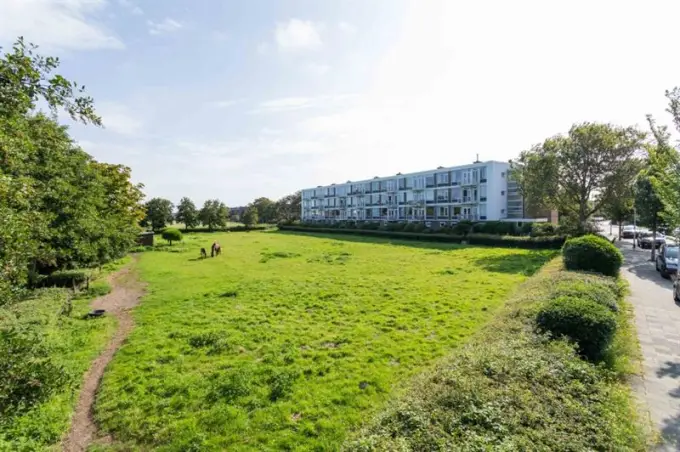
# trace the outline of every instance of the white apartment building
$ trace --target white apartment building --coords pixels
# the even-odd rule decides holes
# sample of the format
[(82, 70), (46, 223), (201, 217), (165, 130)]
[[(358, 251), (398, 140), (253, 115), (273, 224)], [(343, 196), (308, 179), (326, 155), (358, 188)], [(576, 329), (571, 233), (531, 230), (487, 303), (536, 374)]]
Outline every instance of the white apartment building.
[(327, 222), (353, 220), (360, 221), (423, 221), (432, 226), (445, 226), (462, 220), (481, 221), (519, 219), (523, 217), (522, 198), (519, 194), (517, 186), (513, 181), (508, 182), (509, 163), (505, 162), (489, 161), (454, 167), (441, 167), (428, 171), (375, 178), (368, 180), (335, 184), (302, 190), (301, 221), (322, 221)]

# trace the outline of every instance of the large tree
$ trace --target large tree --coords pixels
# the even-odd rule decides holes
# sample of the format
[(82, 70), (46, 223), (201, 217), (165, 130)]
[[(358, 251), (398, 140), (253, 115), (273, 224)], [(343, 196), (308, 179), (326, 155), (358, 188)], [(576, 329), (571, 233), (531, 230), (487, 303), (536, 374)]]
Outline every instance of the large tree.
[(256, 198), (251, 204), (249, 208), (257, 210), (257, 216), (260, 222), (267, 223), (272, 223), (276, 222), (277, 212), (277, 206), (275, 202), (268, 198), (264, 197)]
[[(650, 180), (658, 198), (663, 206), (662, 216), (667, 225), (673, 228), (680, 226), (680, 155), (671, 142), (670, 134), (666, 126), (658, 126), (653, 118), (648, 114), (647, 119), (654, 139), (653, 150), (650, 154), (650, 165), (651, 169)], [(667, 111), (671, 114), (675, 128), (680, 132), (680, 88), (675, 88), (670, 91), (666, 91), (666, 96), (668, 100), (668, 106)]]
[(601, 211), (612, 223), (618, 225), (618, 238), (622, 239), (622, 231), (623, 223), (632, 219), (634, 212), (634, 200), (633, 191), (629, 188), (618, 196), (613, 198), (607, 203), (602, 206)]
[(607, 124), (583, 123), (574, 125), (566, 136), (560, 135), (550, 138), (522, 153), (513, 166), (513, 175), (520, 185), (523, 194), (537, 204), (556, 209), (576, 219), (581, 230), (585, 230), (587, 221), (590, 216), (612, 200), (627, 187), (631, 186), (641, 167), (642, 146), (645, 134), (632, 127), (624, 128)]
[[(644, 170), (639, 175), (635, 185), (635, 206), (639, 225), (651, 228), (653, 243), (655, 243), (658, 230), (663, 222), (662, 216), (664, 208), (663, 204), (653, 184), (652, 180), (655, 170), (653, 166), (650, 166)], [(652, 245), (651, 254), (651, 259), (654, 260), (656, 256), (656, 247)]]
[(251, 205), (246, 208), (241, 218), (241, 220), (247, 228), (249, 228), (258, 223), (258, 209)]
[(199, 223), (199, 213), (195, 205), (192, 200), (187, 197), (183, 197), (177, 207), (177, 212), (175, 217), (177, 222), (180, 222), (184, 224), (186, 228), (192, 228), (196, 227)]
[(283, 197), (276, 202), (277, 220), (282, 221), (290, 221), (299, 220), (301, 215), (301, 192), (298, 191), (294, 193)]
[(229, 209), (225, 204), (217, 199), (212, 200), (207, 200), (200, 211), (199, 216), (200, 220), (203, 225), (208, 227), (211, 232), (216, 228), (225, 227), (229, 216)]
[(153, 198), (146, 203), (146, 215), (143, 221), (143, 224), (151, 227), (154, 232), (164, 228), (167, 223), (172, 223), (173, 219), (173, 205), (171, 201), (161, 198)]
[[(58, 75), (51, 74), (58, 67), (58, 60), (35, 55), (34, 48), (20, 40), (0, 60), (0, 303), (12, 301), (38, 273), (46, 273), (55, 269), (100, 265), (125, 253), (133, 244), (139, 230), (137, 224), (143, 215), (140, 204), (142, 197), (141, 186), (130, 183), (130, 168), (97, 162), (74, 143), (65, 126), (60, 126), (55, 119), (58, 110), (63, 109), (75, 119), (87, 123), (100, 124), (102, 120), (95, 114), (92, 99), (82, 95), (82, 88)], [(52, 113), (51, 117), (36, 111), (39, 105), (47, 106)]]

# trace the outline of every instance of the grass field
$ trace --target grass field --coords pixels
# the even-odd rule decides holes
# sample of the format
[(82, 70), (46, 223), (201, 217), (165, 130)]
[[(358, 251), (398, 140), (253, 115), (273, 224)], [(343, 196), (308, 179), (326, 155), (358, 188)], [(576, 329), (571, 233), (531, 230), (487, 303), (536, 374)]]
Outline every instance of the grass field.
[[(73, 301), (73, 310), (69, 316), (61, 314), (70, 293), (65, 289), (44, 289), (34, 292), (31, 297), (16, 304), (0, 308), (0, 352), (10, 348), (11, 331), (19, 331), (22, 336), (28, 334), (35, 346), (40, 344), (49, 354), (49, 361), (62, 369), (64, 376), (64, 383), (59, 390), (30, 407), (21, 407), (7, 417), (0, 416), (0, 451), (32, 451), (54, 449), (68, 429), (73, 411), (77, 402), (83, 375), (114, 333), (116, 326), (115, 318), (105, 316), (95, 320), (85, 320), (81, 317), (89, 311), (89, 303), (93, 298), (106, 294), (110, 288), (104, 278), (107, 274), (130, 262), (129, 257), (107, 265), (90, 286), (90, 290), (81, 292)], [(44, 360), (44, 357), (28, 356), (0, 356), (0, 370), (12, 375), (14, 366), (12, 359), (28, 360), (33, 359)], [(0, 386), (4, 391), (9, 381), (1, 381)], [(4, 402), (4, 394), (0, 394), (0, 402)]]
[[(142, 277), (148, 284), (148, 293), (134, 313), (137, 326), (108, 369), (97, 400), (95, 414), (101, 428), (131, 449), (136, 445), (164, 450), (336, 450), (350, 431), (357, 428), (409, 382), (409, 378), (464, 341), (493, 315), (513, 288), (553, 256), (555, 252), (485, 248), (405, 242), (400, 243), (352, 237), (323, 237), (274, 233), (189, 234), (182, 243), (161, 251), (145, 253), (139, 263)], [(197, 260), (200, 246), (208, 247), (215, 238), (223, 245), (224, 254), (216, 259)]]

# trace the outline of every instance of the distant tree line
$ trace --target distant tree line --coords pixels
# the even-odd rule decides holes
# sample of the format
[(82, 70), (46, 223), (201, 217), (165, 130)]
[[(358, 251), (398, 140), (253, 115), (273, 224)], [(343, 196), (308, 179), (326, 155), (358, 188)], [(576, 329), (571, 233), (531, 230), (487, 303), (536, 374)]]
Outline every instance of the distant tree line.
[[(36, 55), (34, 47), (20, 39), (0, 59), (0, 305), (13, 301), (42, 274), (50, 273), (58, 269), (100, 265), (125, 254), (134, 243), (139, 230), (138, 221), (143, 217), (141, 185), (134, 185), (130, 179), (130, 168), (98, 162), (79, 147), (69, 135), (67, 128), (57, 123), (57, 112), (62, 109), (75, 120), (86, 124), (101, 125), (101, 119), (95, 112), (92, 99), (84, 94), (84, 87), (52, 73), (59, 65), (58, 59)], [(36, 110), (39, 102), (50, 109), (50, 116)]]
[(145, 216), (140, 222), (141, 227), (150, 228), (154, 231), (158, 231), (175, 222), (184, 224), (185, 228), (191, 229), (202, 226), (211, 231), (226, 227), (229, 221), (240, 222), (248, 226), (263, 223), (268, 224), (298, 220), (300, 216), (300, 204), (301, 194), (299, 191), (275, 201), (264, 197), (258, 198), (243, 208), (235, 208), (231, 211), (220, 199), (207, 200), (199, 210), (189, 197), (183, 197), (176, 206), (169, 200), (161, 198), (153, 198), (145, 204)]

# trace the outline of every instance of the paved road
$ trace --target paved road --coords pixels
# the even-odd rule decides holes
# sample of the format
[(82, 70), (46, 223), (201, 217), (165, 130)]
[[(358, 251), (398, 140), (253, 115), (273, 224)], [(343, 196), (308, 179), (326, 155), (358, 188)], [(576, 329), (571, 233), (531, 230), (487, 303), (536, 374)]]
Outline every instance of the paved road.
[(666, 443), (658, 450), (669, 451), (680, 450), (680, 306), (673, 301), (672, 292), (672, 282), (661, 277), (650, 260), (651, 255), (649, 250), (633, 250), (630, 241), (621, 241), (619, 245), (626, 259), (621, 273), (630, 283), (631, 294), (629, 298), (635, 309), (635, 318), (644, 360), (644, 380), (637, 385), (636, 389), (639, 396), (645, 400), (649, 408), (651, 419), (660, 431)]

